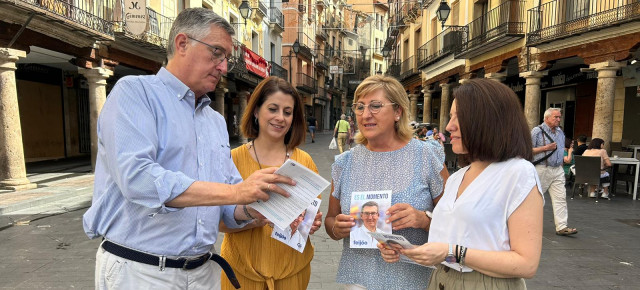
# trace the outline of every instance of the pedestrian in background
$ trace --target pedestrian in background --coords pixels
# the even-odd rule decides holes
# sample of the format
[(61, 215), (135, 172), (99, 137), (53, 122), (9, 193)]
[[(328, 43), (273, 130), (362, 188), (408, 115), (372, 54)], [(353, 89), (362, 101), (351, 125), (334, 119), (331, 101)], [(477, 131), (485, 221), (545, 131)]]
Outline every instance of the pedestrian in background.
[[(593, 138), (589, 144), (587, 150), (583, 152), (582, 156), (595, 156), (600, 157), (601, 161), (601, 167), (600, 181), (603, 191), (601, 197), (606, 199), (609, 198), (608, 188), (610, 185), (610, 178), (609, 173), (605, 170), (612, 166), (610, 159), (604, 147), (605, 141), (599, 138)], [(595, 192), (596, 188), (596, 185), (590, 185), (589, 190), (589, 197), (594, 198), (601, 193)]]
[(350, 128), (350, 127), (349, 123), (345, 120), (347, 115), (343, 114), (342, 114), (340, 118), (341, 118), (336, 124), (334, 130), (334, 134), (337, 138), (337, 143), (340, 154), (344, 152), (345, 145), (347, 144), (348, 135)]
[(312, 141), (312, 143), (315, 143), (315, 134), (317, 126), (317, 119), (313, 116), (313, 112), (310, 112), (308, 117), (307, 120), (307, 125)]
[(563, 131), (559, 127), (562, 115), (560, 109), (556, 108), (548, 108), (544, 114), (544, 122), (540, 125), (535, 127), (531, 130), (531, 134), (533, 145), (534, 163), (540, 179), (543, 193), (548, 191), (552, 204), (556, 229), (556, 234), (564, 236), (576, 234), (578, 231), (574, 228), (568, 227), (568, 210), (566, 199), (565, 177), (563, 168), (564, 158), (564, 154), (563, 150), (565, 141), (565, 136)]
[[(451, 118), (446, 128), (451, 134), (452, 150), (468, 165), (451, 175), (446, 184), (444, 193), (433, 213), (429, 236), (429, 242), (414, 249), (398, 250), (379, 246), (387, 262), (398, 262), (400, 252), (421, 265), (436, 266), (427, 289), (526, 289), (524, 278), (532, 278), (536, 273), (541, 255), (542, 237), (543, 198), (535, 169), (531, 162), (531, 138), (519, 100), (513, 91), (503, 84), (485, 79), (474, 79), (459, 87), (453, 94), (454, 99), (450, 112)], [(500, 124), (500, 130), (495, 130), (496, 124)]]
[(105, 103), (98, 121), (98, 151), (96, 163), (93, 202), (83, 218), (84, 231), (91, 238), (105, 238), (96, 253), (95, 278), (95, 289), (220, 289), (220, 265), (232, 279), (234, 273), (224, 260), (213, 252), (220, 222), (231, 228), (243, 226), (245, 220), (262, 217), (253, 209), (232, 204), (246, 204), (270, 198), (267, 191), (289, 196), (277, 183), (295, 184), (291, 179), (275, 174), (273, 168), (264, 169), (242, 180), (231, 159), (227, 129), (224, 118), (209, 106), (211, 102), (206, 93), (214, 90), (220, 79), (233, 65), (231, 57), (233, 28), (227, 21), (210, 10), (199, 8), (189, 8), (179, 13), (170, 30), (167, 51), (168, 64), (155, 75), (123, 77), (116, 83)]
[[(317, 168), (309, 154), (298, 148), (299, 144), (304, 144), (306, 134), (304, 124), (303, 105), (300, 95), (288, 82), (272, 75), (259, 83), (251, 96), (241, 121), (241, 131), (244, 136), (253, 141), (231, 150), (231, 156), (242, 177), (246, 178), (255, 172), (268, 168), (279, 168), (289, 157), (317, 173)], [(220, 224), (221, 231), (226, 233), (221, 248), (221, 254), (236, 271), (238, 280), (244, 289), (306, 289), (309, 282), (311, 270), (310, 263), (315, 252), (308, 238), (303, 254), (278, 240), (271, 238), (273, 227), (258, 219), (245, 227), (233, 229)], [(320, 226), (322, 213), (318, 213), (309, 234), (313, 234)], [(233, 289), (232, 283), (223, 278), (222, 289)]]
[(392, 224), (393, 233), (404, 236), (413, 244), (422, 244), (427, 242), (430, 220), (428, 216), (438, 202), (448, 173), (444, 165), (444, 149), (433, 142), (424, 142), (412, 138), (412, 129), (409, 124), (409, 100), (403, 87), (395, 78), (377, 75), (366, 78), (357, 88), (354, 97), (353, 111), (355, 115), (359, 131), (354, 140), (361, 145), (339, 156), (332, 167), (332, 193), (329, 199), (329, 207), (325, 221), (325, 227), (328, 234), (334, 240), (343, 240), (343, 249), (336, 279), (338, 283), (346, 284), (346, 289), (425, 289), (432, 269), (409, 263), (388, 264), (383, 260), (377, 249), (350, 249), (350, 231), (357, 224), (350, 214), (352, 192), (391, 190), (391, 206), (385, 214), (386, 218), (385, 222)]

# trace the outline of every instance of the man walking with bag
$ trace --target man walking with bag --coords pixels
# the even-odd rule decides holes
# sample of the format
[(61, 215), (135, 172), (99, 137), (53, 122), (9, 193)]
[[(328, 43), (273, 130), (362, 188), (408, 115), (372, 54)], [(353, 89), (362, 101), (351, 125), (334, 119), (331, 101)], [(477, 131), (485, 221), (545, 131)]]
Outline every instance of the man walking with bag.
[(548, 191), (551, 198), (556, 229), (556, 234), (564, 236), (576, 234), (578, 229), (567, 227), (568, 211), (566, 199), (565, 177), (563, 167), (563, 151), (565, 139), (565, 135), (559, 127), (561, 119), (561, 112), (559, 108), (548, 108), (544, 114), (544, 122), (540, 125), (533, 128), (531, 132), (533, 145), (534, 160), (533, 163), (539, 176), (543, 192)]

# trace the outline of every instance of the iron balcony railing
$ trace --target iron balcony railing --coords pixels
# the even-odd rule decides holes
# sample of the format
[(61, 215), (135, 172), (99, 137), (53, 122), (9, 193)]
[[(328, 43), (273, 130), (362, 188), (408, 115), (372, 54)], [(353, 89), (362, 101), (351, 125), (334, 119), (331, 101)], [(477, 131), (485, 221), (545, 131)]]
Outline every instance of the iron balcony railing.
[(468, 38), (460, 52), (468, 58), (473, 57), (500, 46), (508, 44), (525, 36), (525, 9), (526, 1), (522, 0), (511, 0), (503, 3), (474, 20), (467, 25), (468, 29)]
[(385, 71), (385, 75), (397, 78), (401, 77), (400, 76), (400, 71), (401, 63), (397, 60), (392, 60), (389, 65), (386, 72)]
[(271, 7), (269, 10), (269, 22), (279, 26), (280, 29), (284, 30), (284, 20), (283, 13), (276, 7)]
[(261, 1), (258, 1), (258, 11), (262, 12), (263, 16), (266, 16), (268, 11), (268, 9), (266, 5)]
[(327, 26), (325, 25), (318, 25), (318, 27), (316, 30), (316, 35), (321, 37), (322, 39), (327, 40), (329, 39), (328, 34), (326, 30), (327, 30)]
[(49, 0), (16, 0), (10, 2), (22, 2), (46, 11), (80, 25), (99, 34), (106, 35), (110, 37), (114, 37), (113, 23), (113, 14), (114, 0), (79, 1)]
[[(140, 43), (143, 46), (148, 46), (149, 43), (163, 51), (166, 50), (169, 33), (174, 20), (173, 18), (170, 18), (158, 13), (151, 8), (147, 6), (148, 22), (148, 27), (141, 35), (134, 35), (125, 28), (126, 24), (126, 17), (118, 21), (114, 21), (114, 25), (116, 33), (121, 34)], [(124, 8), (122, 8), (123, 14), (124, 16)]]
[(272, 61), (269, 61), (269, 62), (271, 69), (270, 75), (279, 77), (284, 79), (288, 81), (288, 71), (278, 64)]
[(311, 94), (316, 94), (317, 92), (317, 85), (313, 77), (310, 76), (306, 74), (300, 72), (298, 73), (297, 74), (297, 78), (296, 87), (301, 90)]
[(316, 62), (316, 66), (319, 68), (326, 70), (330, 67), (328, 67), (328, 62), (323, 53), (319, 51), (316, 54), (315, 60)]
[(543, 4), (528, 10), (529, 32), (527, 36), (527, 45), (532, 46), (583, 33), (634, 21), (640, 21), (640, 1), (634, 0), (600, 0), (596, 1), (578, 0), (555, 0)]
[(418, 49), (417, 56), (417, 67), (421, 69), (428, 65), (437, 61), (453, 53), (456, 53), (462, 46), (463, 42), (466, 38), (467, 28), (466, 26), (449, 26), (435, 37), (428, 41)]
[(244, 54), (244, 49), (243, 51), (244, 44), (235, 39), (233, 39), (233, 49), (232, 56), (236, 59), (236, 63), (232, 70), (228, 70), (229, 73), (247, 73), (247, 71)]
[(318, 88), (318, 93), (316, 94), (316, 98), (325, 99), (323, 100), (328, 100), (325, 88), (320, 86)]
[(412, 75), (416, 73), (417, 73), (416, 66), (416, 60), (414, 56), (411, 56), (403, 61), (401, 64), (401, 71), (400, 78), (401, 80), (407, 78)]
[(315, 41), (305, 33), (301, 31), (301, 32), (298, 33), (298, 40), (300, 44), (300, 53), (307, 56), (310, 59), (313, 55), (313, 49), (315, 46)]

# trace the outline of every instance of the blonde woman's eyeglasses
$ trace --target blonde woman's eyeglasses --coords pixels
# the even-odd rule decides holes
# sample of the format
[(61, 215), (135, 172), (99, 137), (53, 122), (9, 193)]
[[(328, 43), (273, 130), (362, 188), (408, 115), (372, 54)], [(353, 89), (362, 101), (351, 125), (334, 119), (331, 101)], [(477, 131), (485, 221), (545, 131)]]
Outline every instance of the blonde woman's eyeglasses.
[(369, 111), (373, 114), (379, 113), (382, 108), (386, 105), (395, 105), (397, 104), (392, 102), (388, 103), (384, 103), (377, 101), (373, 101), (366, 105), (362, 103), (356, 103), (352, 105), (352, 110), (358, 115), (362, 115), (364, 112), (365, 108), (369, 107)]

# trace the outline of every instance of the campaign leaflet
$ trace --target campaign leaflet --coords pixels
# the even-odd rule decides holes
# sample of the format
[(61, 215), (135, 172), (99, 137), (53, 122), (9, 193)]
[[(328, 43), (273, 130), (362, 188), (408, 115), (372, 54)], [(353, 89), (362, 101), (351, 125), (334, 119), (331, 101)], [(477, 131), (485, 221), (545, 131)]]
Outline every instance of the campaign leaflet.
[(384, 213), (391, 207), (391, 190), (386, 190), (382, 191), (351, 192), (350, 214), (357, 223), (351, 230), (350, 235), (350, 248), (377, 248), (377, 242), (369, 233), (371, 232), (392, 234), (392, 228), (391, 224), (384, 223), (387, 217)]
[[(412, 244), (404, 237), (399, 235), (380, 233), (369, 233), (375, 240), (389, 248), (393, 248), (397, 250), (404, 249), (411, 249), (417, 247)], [(406, 256), (400, 253), (400, 262), (410, 263), (426, 267), (435, 268), (434, 266), (426, 266), (418, 263), (412, 260)]]
[(294, 222), (285, 229), (282, 229), (274, 225), (271, 237), (286, 244), (301, 253), (304, 251), (309, 234), (309, 232), (312, 226), (319, 208), (321, 200), (317, 197), (299, 216)]
[(280, 183), (276, 184), (290, 194), (288, 198), (276, 193), (269, 192), (269, 200), (265, 201), (257, 201), (249, 205), (259, 212), (270, 221), (282, 229), (287, 228), (312, 201), (325, 189), (331, 184), (326, 180), (316, 173), (297, 162), (289, 158), (275, 173), (292, 178), (296, 183), (295, 187), (287, 184)]

